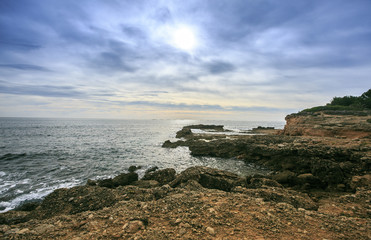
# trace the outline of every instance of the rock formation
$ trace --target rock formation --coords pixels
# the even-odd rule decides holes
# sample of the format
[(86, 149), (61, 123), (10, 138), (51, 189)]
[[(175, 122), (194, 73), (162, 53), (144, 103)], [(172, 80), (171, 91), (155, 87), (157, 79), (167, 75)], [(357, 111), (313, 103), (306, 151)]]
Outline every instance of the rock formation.
[[(65, 189), (59, 189), (48, 195), (36, 209), (29, 211), (10, 211), (0, 215), (0, 239), (7, 239), (168, 239), (241, 239), (245, 238), (258, 239), (368, 239), (367, 229), (370, 223), (370, 198), (369, 177), (354, 178), (354, 183), (357, 187), (356, 194), (343, 194), (315, 200), (307, 194), (287, 189), (274, 180), (261, 176), (242, 177), (226, 171), (203, 167), (192, 167), (173, 177), (174, 170), (168, 169), (160, 170), (150, 173), (152, 178), (158, 178), (164, 185), (160, 186), (156, 184), (151, 187), (146, 184), (150, 181), (159, 183), (155, 180), (138, 180), (129, 185), (112, 188), (86, 185)], [(137, 187), (144, 184), (145, 188)]]

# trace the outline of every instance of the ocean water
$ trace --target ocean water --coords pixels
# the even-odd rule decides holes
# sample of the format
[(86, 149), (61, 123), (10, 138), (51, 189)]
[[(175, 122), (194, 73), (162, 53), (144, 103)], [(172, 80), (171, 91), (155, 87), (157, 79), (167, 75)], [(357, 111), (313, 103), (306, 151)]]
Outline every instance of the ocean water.
[(0, 118), (0, 212), (8, 211), (25, 202), (41, 199), (56, 189), (64, 187), (71, 187), (87, 183), (87, 179), (100, 179), (115, 176), (126, 171), (132, 165), (143, 166), (138, 172), (140, 177), (144, 175), (145, 170), (154, 166), (161, 168), (173, 168), (178, 172), (192, 166), (202, 165), (231, 171), (242, 175), (246, 175), (267, 171), (256, 166), (247, 164), (237, 159), (225, 159), (205, 157), (192, 157), (187, 147), (172, 149), (161, 148), (162, 143), (169, 139), (175, 141), (175, 133), (186, 125), (203, 123), (204, 124), (223, 124), (226, 129), (241, 130), (246, 130), (259, 126), (273, 126), (277, 128), (283, 128), (284, 122), (258, 122), (210, 121), (176, 120), (118, 120), (86, 119), (52, 119), (30, 118)]

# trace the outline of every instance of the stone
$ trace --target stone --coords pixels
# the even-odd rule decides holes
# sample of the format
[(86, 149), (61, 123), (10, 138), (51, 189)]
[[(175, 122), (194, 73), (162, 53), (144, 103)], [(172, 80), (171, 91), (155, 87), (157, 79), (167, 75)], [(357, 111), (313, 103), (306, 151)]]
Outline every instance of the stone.
[(145, 228), (144, 223), (142, 221), (138, 220), (133, 220), (135, 221), (129, 221), (131, 222), (127, 223), (123, 226), (123, 230), (128, 233), (135, 233)]
[(132, 173), (139, 169), (141, 169), (141, 166), (130, 166), (128, 169), (129, 173)]
[(357, 190), (355, 189), (360, 188), (371, 189), (371, 174), (365, 174), (367, 175), (359, 176), (353, 176), (350, 183), (350, 187), (354, 190)]
[(113, 178), (112, 180), (115, 187), (120, 186), (125, 186), (130, 184), (138, 180), (138, 174), (134, 172), (129, 172), (131, 173), (123, 173)]
[(108, 179), (99, 180), (97, 183), (98, 183), (98, 186), (103, 187), (110, 188), (114, 188), (115, 186), (115, 185), (112, 179), (110, 178)]
[(283, 186), (276, 181), (271, 179), (263, 178), (250, 178), (252, 179), (247, 179), (248, 182), (247, 185), (248, 188), (260, 188), (277, 187), (282, 188)]
[(297, 178), (295, 173), (294, 173), (290, 171), (286, 170), (282, 172), (280, 172), (272, 176), (272, 179), (278, 182), (279, 183), (284, 184), (295, 185), (296, 181), (297, 183)]
[(210, 235), (215, 235), (215, 231), (214, 228), (210, 227), (207, 227), (206, 230)]
[(157, 166), (152, 166), (154, 167), (151, 167), (145, 171), (145, 175), (155, 171), (159, 169)]
[(167, 169), (158, 170), (153, 172), (147, 173), (146, 173), (142, 179), (143, 180), (154, 180), (158, 182), (159, 182), (160, 185), (163, 185), (168, 183), (174, 180), (175, 178), (176, 171), (175, 170), (171, 168), (167, 168)]
[(96, 181), (89, 179), (87, 181), (87, 185), (92, 186), (96, 186), (97, 185), (97, 181)]
[(25, 229), (22, 229), (16, 233), (20, 234), (24, 234), (30, 231), (28, 228), (23, 228)]
[(190, 180), (194, 180), (199, 183), (202, 187), (206, 188), (217, 189), (227, 191), (231, 191), (232, 188), (244, 181), (243, 179), (236, 174), (225, 171), (207, 167), (190, 167), (177, 176), (176, 179), (169, 184), (170, 186), (175, 187)]
[(152, 188), (160, 186), (159, 182), (155, 180), (140, 180), (133, 182), (132, 185), (142, 188)]
[(305, 188), (316, 188), (318, 189), (326, 187), (326, 183), (325, 185), (318, 177), (313, 176), (313, 174), (311, 173), (304, 173), (306, 174), (301, 174), (297, 176), (298, 183), (307, 187)]
[(34, 231), (38, 233), (39, 234), (41, 234), (52, 231), (55, 228), (54, 225), (48, 224), (42, 224), (34, 228)]

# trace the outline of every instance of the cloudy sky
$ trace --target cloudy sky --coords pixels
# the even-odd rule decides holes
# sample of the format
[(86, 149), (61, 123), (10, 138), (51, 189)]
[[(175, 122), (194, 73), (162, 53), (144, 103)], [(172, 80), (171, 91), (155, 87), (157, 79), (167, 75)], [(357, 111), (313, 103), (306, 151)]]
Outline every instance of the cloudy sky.
[(306, 1), (288, 0), (284, 1), (270, 0), (189, 0), (185, 1), (125, 0), (0, 0), (0, 116), (35, 117), (74, 117), (148, 119), (209, 119), (254, 120), (283, 120), (285, 115), (309, 107), (326, 104), (334, 96), (359, 95), (371, 87), (371, 0), (316, 0)]

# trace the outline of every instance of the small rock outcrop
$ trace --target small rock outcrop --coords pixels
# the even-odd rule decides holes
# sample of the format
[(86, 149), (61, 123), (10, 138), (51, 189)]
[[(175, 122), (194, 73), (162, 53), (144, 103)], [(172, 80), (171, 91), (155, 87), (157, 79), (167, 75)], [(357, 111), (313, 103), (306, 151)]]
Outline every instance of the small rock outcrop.
[(177, 176), (174, 181), (172, 181), (169, 185), (173, 187), (178, 187), (181, 183), (185, 183), (191, 180), (195, 181), (205, 188), (216, 189), (226, 191), (230, 191), (235, 186), (243, 184), (245, 180), (236, 174), (229, 172), (221, 170), (205, 167), (190, 167)]
[(167, 184), (175, 179), (176, 172), (175, 170), (171, 168), (166, 168), (168, 169), (159, 170), (147, 173), (146, 173), (142, 179), (143, 180), (154, 180), (158, 182), (161, 185)]
[(198, 125), (192, 125), (183, 127), (181, 130), (176, 133), (176, 138), (187, 138), (192, 137), (193, 133), (192, 134), (192, 129), (206, 130), (209, 131), (223, 132), (225, 131), (223, 125), (208, 125), (200, 124)]

